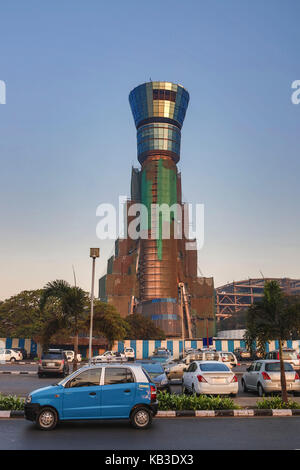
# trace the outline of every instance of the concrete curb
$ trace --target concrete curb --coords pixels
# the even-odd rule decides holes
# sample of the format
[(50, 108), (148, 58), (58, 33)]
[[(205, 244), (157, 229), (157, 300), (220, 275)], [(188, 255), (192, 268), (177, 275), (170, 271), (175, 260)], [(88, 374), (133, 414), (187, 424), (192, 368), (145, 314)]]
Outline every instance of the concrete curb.
[(37, 375), (37, 372), (35, 371), (0, 371), (0, 374), (9, 375)]
[[(158, 412), (155, 418), (167, 418), (190, 417), (202, 418), (219, 417), (283, 417), (300, 416), (300, 409), (240, 409), (238, 410), (181, 410), (175, 411), (171, 410), (163, 411), (158, 411)], [(24, 411), (15, 410), (11, 410), (3, 411), (0, 410), (0, 418), (17, 418), (24, 417)]]
[(199, 418), (208, 417), (252, 417), (259, 416), (261, 417), (270, 416), (274, 417), (279, 416), (300, 416), (300, 409), (239, 409), (237, 410), (191, 410), (169, 411), (158, 411), (156, 418), (185, 417), (195, 417)]

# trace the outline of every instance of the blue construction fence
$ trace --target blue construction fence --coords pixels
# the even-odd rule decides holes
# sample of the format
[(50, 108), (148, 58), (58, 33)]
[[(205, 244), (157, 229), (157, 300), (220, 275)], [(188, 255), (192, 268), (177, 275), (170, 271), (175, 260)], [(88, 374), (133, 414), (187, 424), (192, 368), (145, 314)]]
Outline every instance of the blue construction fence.
[(11, 348), (21, 348), (26, 350), (28, 355), (32, 357), (36, 357), (38, 353), (38, 345), (34, 340), (26, 338), (0, 338), (0, 348), (10, 349)]
[[(145, 359), (151, 356), (156, 348), (160, 347), (164, 347), (170, 350), (174, 359), (179, 358), (181, 352), (186, 348), (200, 348), (207, 347), (207, 338), (202, 339), (186, 340), (175, 339), (161, 340), (134, 340), (116, 341), (113, 346), (113, 350), (121, 352), (126, 347), (133, 347), (137, 359)], [(31, 357), (37, 357), (40, 346), (34, 340), (26, 338), (0, 338), (0, 348), (5, 348), (7, 349), (15, 347), (24, 348)], [(219, 351), (228, 351), (232, 352), (237, 348), (244, 348), (246, 345), (244, 340), (229, 339), (209, 338), (209, 345), (215, 348)], [(296, 351), (300, 351), (300, 340), (288, 340), (284, 342), (284, 346), (295, 349)], [(278, 341), (272, 341), (266, 344), (266, 353), (279, 348)], [(88, 353), (88, 346), (79, 346), (79, 351), (85, 359)], [(101, 353), (105, 351), (97, 347), (93, 347), (93, 356)], [(64, 349), (74, 349), (69, 346)]]
[[(172, 356), (176, 359), (179, 358), (181, 352), (186, 348), (195, 348), (195, 349), (207, 347), (207, 338), (202, 339), (188, 340), (171, 339), (169, 340), (133, 340), (117, 341), (114, 343), (113, 350), (121, 352), (123, 351), (124, 347), (132, 347), (135, 352), (136, 359), (145, 359), (150, 357), (156, 348), (160, 347), (164, 347), (171, 351)], [(245, 348), (246, 344), (244, 340), (229, 339), (209, 338), (209, 345), (213, 347), (218, 351), (228, 351), (233, 352), (237, 348)], [(300, 344), (300, 340), (289, 340), (284, 342), (284, 346), (295, 349), (299, 352)], [(278, 341), (271, 341), (270, 343), (266, 343), (266, 352), (268, 352), (279, 348), (279, 344)], [(254, 348), (256, 346), (254, 342)]]

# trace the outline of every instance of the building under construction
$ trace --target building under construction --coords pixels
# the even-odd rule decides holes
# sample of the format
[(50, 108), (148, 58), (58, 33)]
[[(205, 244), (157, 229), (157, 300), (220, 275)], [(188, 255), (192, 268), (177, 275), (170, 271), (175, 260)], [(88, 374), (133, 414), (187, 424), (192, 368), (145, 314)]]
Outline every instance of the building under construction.
[(250, 307), (256, 300), (260, 300), (263, 295), (265, 282), (273, 280), (277, 281), (283, 291), (289, 295), (300, 295), (300, 280), (285, 278), (259, 278), (255, 279), (250, 279), (234, 282), (221, 286), (216, 289), (216, 315), (217, 321), (233, 316), (234, 314), (243, 309)]
[[(123, 317), (133, 313), (139, 313), (149, 318), (170, 337), (200, 338), (214, 335), (215, 330), (214, 311), (214, 293), (213, 278), (198, 277), (196, 244), (194, 239), (193, 249), (189, 249), (192, 241), (186, 237), (184, 229), (188, 224), (181, 193), (181, 175), (176, 167), (180, 157), (181, 130), (189, 101), (189, 94), (183, 86), (167, 82), (148, 82), (137, 87), (128, 95), (137, 131), (137, 155), (141, 168), (132, 168), (131, 185), (131, 198), (127, 203), (126, 226), (129, 227), (136, 217), (130, 214), (134, 204), (140, 203), (148, 210), (140, 216), (139, 237), (135, 239), (131, 237), (115, 240), (115, 254), (107, 262), (107, 274), (99, 280), (99, 298), (114, 305)], [(172, 210), (159, 209), (163, 207), (172, 208)], [(169, 233), (168, 238), (163, 235)]]

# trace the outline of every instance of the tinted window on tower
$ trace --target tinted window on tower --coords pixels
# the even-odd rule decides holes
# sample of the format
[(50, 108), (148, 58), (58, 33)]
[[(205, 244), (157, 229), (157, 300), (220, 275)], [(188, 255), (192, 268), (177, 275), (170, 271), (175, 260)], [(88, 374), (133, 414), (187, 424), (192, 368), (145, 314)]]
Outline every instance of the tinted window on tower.
[(154, 89), (153, 92), (153, 100), (166, 100), (174, 102), (176, 101), (176, 92), (170, 90), (158, 89)]

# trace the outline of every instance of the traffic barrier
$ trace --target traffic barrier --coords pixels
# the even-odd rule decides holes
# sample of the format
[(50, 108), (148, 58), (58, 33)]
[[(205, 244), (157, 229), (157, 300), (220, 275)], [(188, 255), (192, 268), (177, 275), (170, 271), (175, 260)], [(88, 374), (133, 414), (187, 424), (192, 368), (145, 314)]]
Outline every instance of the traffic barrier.
[[(200, 418), (223, 417), (244, 417), (248, 418), (259, 417), (280, 417), (282, 416), (287, 417), (300, 416), (300, 409), (241, 409), (239, 410), (179, 410), (175, 411), (173, 410), (159, 411), (155, 417), (156, 418), (170, 418), (191, 417)], [(14, 410), (0, 411), (0, 419), (15, 418), (25, 417), (23, 411)]]

